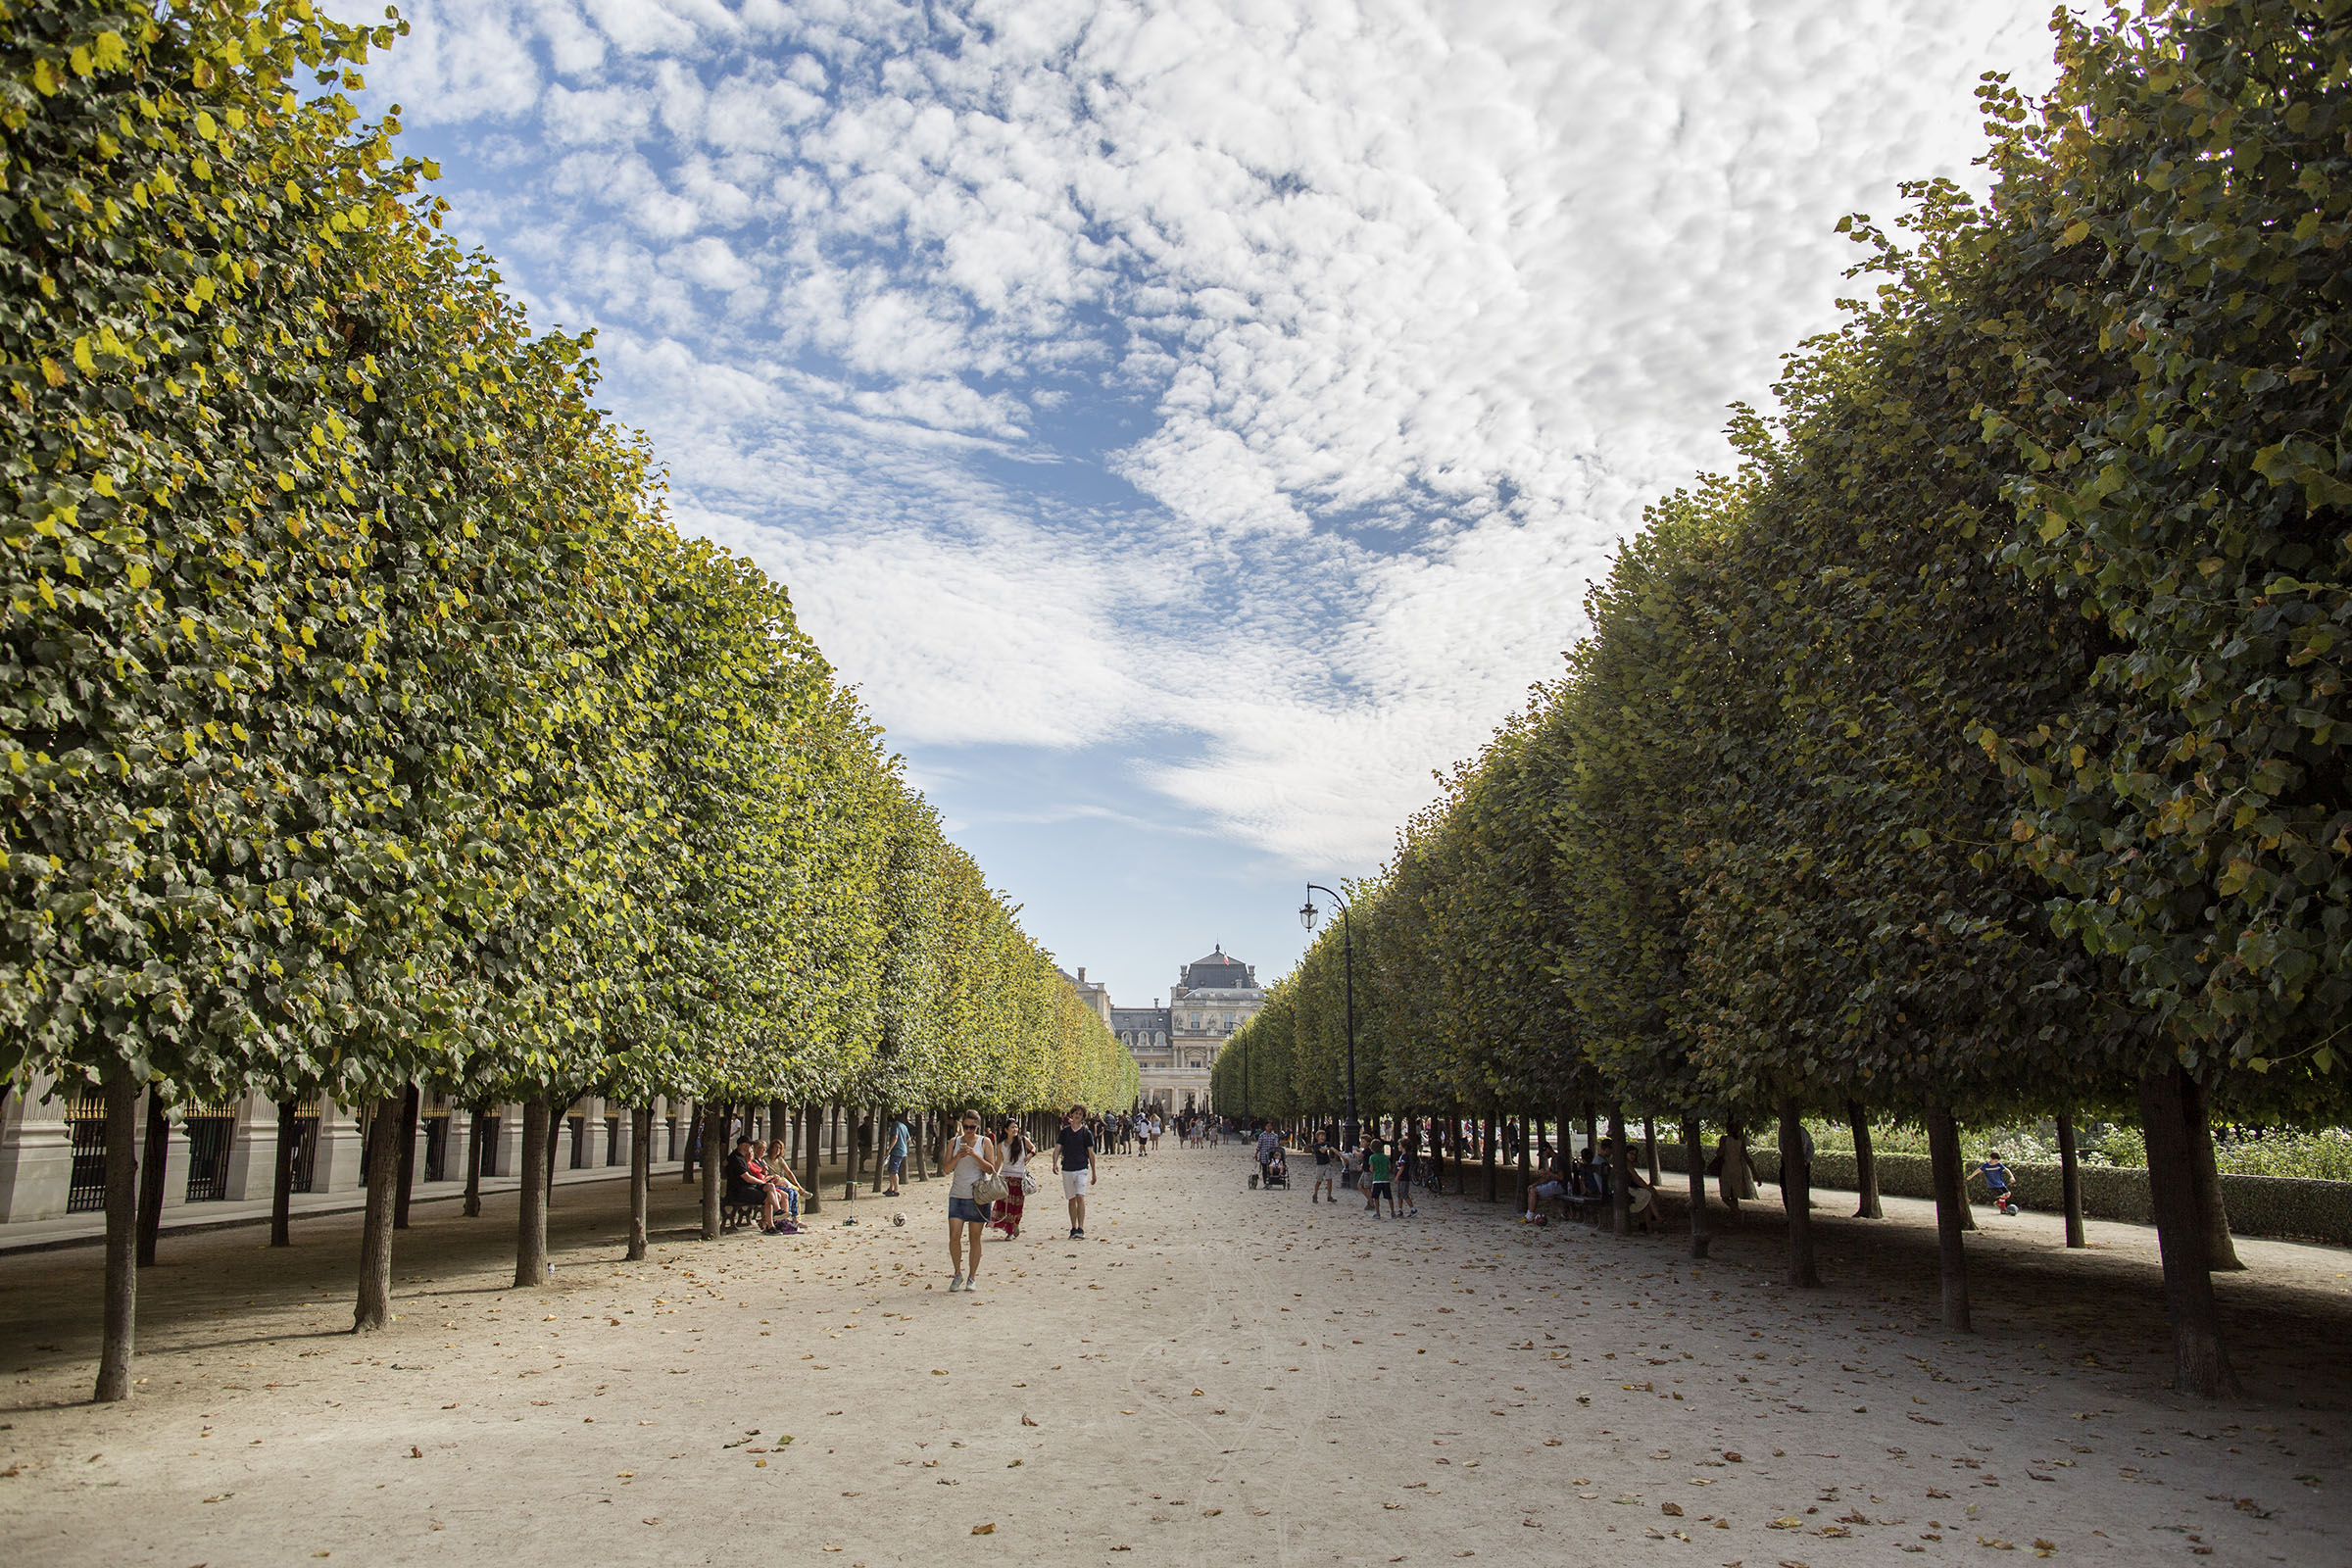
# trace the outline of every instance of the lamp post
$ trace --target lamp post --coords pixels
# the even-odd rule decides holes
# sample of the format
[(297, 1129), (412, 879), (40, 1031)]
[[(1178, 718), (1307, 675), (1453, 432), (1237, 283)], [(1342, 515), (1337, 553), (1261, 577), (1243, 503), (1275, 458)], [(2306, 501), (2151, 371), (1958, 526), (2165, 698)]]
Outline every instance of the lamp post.
[(1354, 1147), (1359, 1133), (1355, 1076), (1355, 1045), (1352, 1011), (1352, 964), (1351, 936), (1348, 902), (1334, 891), (1309, 882), (1307, 899), (1298, 911), (1303, 928), (1312, 931), (1319, 912), (1310, 896), (1315, 892), (1322, 892), (1338, 906), (1342, 917), (1347, 1055), (1346, 1104), (1343, 1131), (1343, 1148)]

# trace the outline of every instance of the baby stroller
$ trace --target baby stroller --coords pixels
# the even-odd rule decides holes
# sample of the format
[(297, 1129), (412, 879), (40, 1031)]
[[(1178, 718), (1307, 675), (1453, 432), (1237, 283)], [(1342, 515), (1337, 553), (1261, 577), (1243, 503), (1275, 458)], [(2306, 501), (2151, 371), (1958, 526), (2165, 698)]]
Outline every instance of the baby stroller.
[(1289, 1189), (1286, 1154), (1278, 1153), (1262, 1169), (1262, 1187), (1268, 1190), (1276, 1188)]

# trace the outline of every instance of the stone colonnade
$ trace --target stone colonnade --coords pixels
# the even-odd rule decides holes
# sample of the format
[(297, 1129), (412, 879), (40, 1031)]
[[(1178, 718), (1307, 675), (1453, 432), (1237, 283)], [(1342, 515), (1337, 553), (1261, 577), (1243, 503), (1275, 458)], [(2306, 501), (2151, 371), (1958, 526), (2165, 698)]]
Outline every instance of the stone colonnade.
[[(101, 1127), (80, 1127), (83, 1111), (96, 1116), (96, 1101), (39, 1074), (10, 1086), (0, 1109), (0, 1226), (103, 1210)], [(278, 1134), (278, 1107), (265, 1096), (249, 1095), (222, 1104), (168, 1106), (165, 1187), (166, 1214), (217, 1201), (268, 1200), (271, 1194)], [(357, 1193), (363, 1185), (363, 1113), (319, 1097), (298, 1106), (296, 1136), (308, 1144), (309, 1159), (298, 1161), (297, 1191), (318, 1195)], [(555, 1121), (557, 1170), (626, 1169), (631, 1157), (632, 1119), (625, 1104), (588, 1096), (564, 1108)], [(428, 1093), (421, 1103), (414, 1164), (416, 1193), (462, 1189), (472, 1119), (467, 1108)], [(486, 1176), (512, 1179), (519, 1162), (522, 1125), (519, 1105), (500, 1105), (487, 1113)], [(655, 1101), (652, 1158), (658, 1164), (682, 1158), (693, 1123), (691, 1103)], [(147, 1109), (143, 1097), (135, 1119), (143, 1134)], [(76, 1136), (81, 1140), (80, 1180), (76, 1180)]]

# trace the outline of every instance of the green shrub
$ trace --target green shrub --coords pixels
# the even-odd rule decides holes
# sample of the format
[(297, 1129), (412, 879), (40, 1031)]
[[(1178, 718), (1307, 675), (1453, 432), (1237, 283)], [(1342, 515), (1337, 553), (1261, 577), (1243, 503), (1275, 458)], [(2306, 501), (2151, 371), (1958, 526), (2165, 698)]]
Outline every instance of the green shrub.
[[(2352, 1181), (2242, 1173), (2225, 1167), (2221, 1180), (2223, 1201), (2235, 1235), (2317, 1241), (2337, 1246), (2352, 1246)], [(2145, 1225), (2153, 1220), (2145, 1168), (2082, 1163), (2078, 1166), (2086, 1217)], [(1933, 1200), (1932, 1163), (1925, 1154), (1875, 1152), (1881, 1195)], [(2062, 1174), (2057, 1162), (2008, 1160), (2019, 1200), (2027, 1208), (2054, 1212), (2062, 1207)], [(2256, 1142), (2286, 1147), (2298, 1140), (2319, 1148), (2287, 1156), (2316, 1164), (2325, 1159), (2352, 1157), (2352, 1135), (2334, 1130), (2314, 1135), (2275, 1135), (2226, 1146), (2242, 1150)], [(1825, 1149), (1817, 1140), (1813, 1176), (1815, 1190), (1853, 1191), (1859, 1183), (1852, 1151)], [(1777, 1184), (1781, 1170), (1778, 1149), (1759, 1148), (1749, 1151), (1760, 1181)], [(1680, 1174), (1684, 1168), (1680, 1144), (1660, 1144), (1660, 1166)], [(1980, 1183), (1970, 1187), (1971, 1200), (1982, 1201), (1985, 1195)]]

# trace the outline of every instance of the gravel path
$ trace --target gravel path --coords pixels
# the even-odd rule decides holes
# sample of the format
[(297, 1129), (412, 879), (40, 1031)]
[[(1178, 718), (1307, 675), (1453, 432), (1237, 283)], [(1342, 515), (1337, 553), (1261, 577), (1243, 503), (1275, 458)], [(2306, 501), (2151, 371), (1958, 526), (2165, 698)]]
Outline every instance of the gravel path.
[(1031, 1203), (1031, 1239), (989, 1248), (982, 1291), (947, 1292), (939, 1185), (826, 1209), (808, 1236), (693, 1241), (689, 1188), (657, 1180), (657, 1247), (645, 1264), (616, 1264), (621, 1186), (558, 1195), (551, 1289), (510, 1291), (512, 1199), (474, 1222), (435, 1212), (400, 1239), (396, 1326), (364, 1342), (346, 1334), (355, 1222), (317, 1221), (289, 1255), (239, 1230), (173, 1240), (142, 1282), (142, 1382), (129, 1405), (90, 1407), (98, 1256), (92, 1249), (0, 1260), (0, 1529), (11, 1564), (580, 1563), (1673, 1563), (1702, 1567), (2001, 1561), (1998, 1552), (2123, 1564), (2178, 1559), (2330, 1565), (2352, 1561), (2352, 1253), (2274, 1243), (2240, 1243), (2252, 1271), (2220, 1282), (2250, 1399), (2226, 1409), (2187, 1406), (2160, 1389), (2164, 1342), (2151, 1241), (2132, 1227), (2094, 1226), (2092, 1251), (2066, 1255), (2042, 1221), (1971, 1238), (1981, 1333), (1950, 1338), (1933, 1327), (1933, 1236), (1916, 1204), (1865, 1225), (1822, 1194), (1823, 1292), (1781, 1287), (1771, 1204), (1750, 1206), (1703, 1266), (1677, 1240), (1517, 1226), (1503, 1206), (1431, 1198), (1404, 1223), (1245, 1188), (1250, 1156), (1235, 1147), (1114, 1160), (1084, 1244), (1064, 1242), (1052, 1183)]

